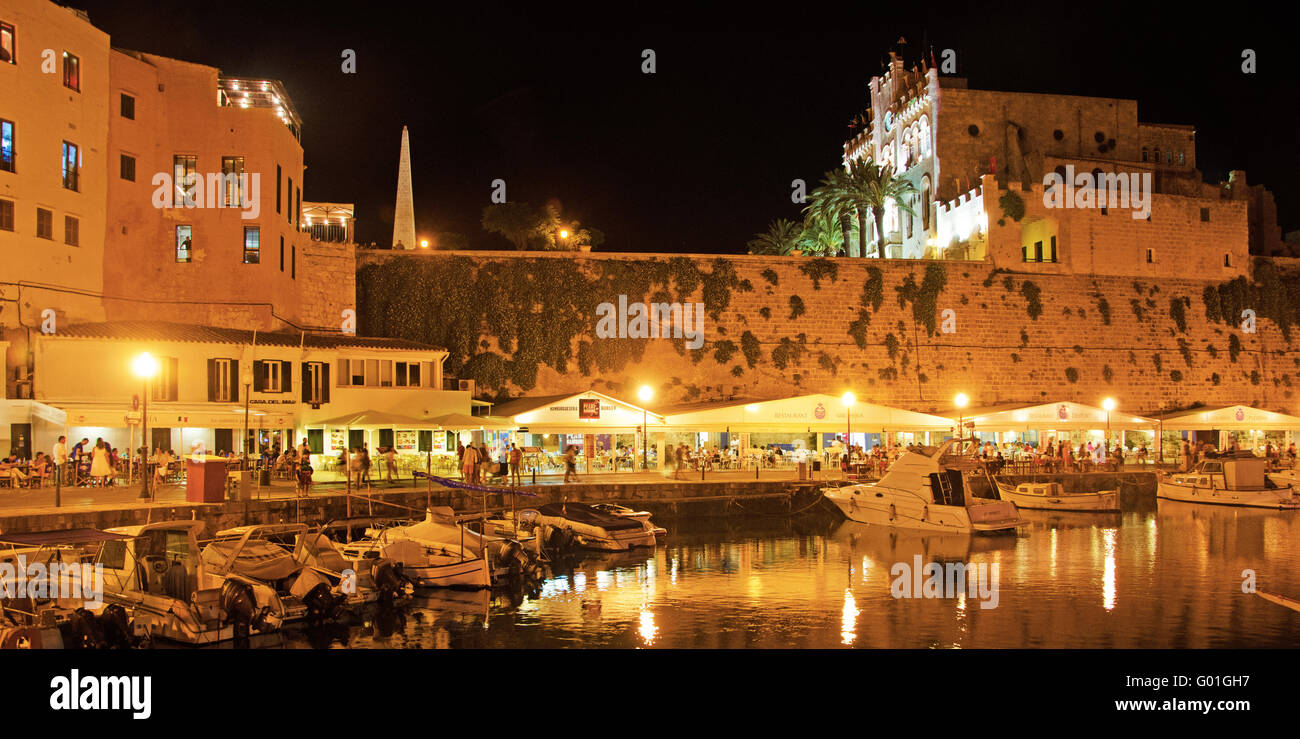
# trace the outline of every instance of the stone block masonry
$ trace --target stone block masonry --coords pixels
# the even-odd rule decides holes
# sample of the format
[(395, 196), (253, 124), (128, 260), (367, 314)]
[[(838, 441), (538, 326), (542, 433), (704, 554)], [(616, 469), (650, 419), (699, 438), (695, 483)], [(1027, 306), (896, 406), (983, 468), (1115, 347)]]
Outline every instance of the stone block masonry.
[[(1182, 276), (1172, 269), (1151, 278), (1031, 272), (1038, 265), (1013, 265), (1026, 271), (996, 271), (986, 262), (693, 255), (687, 258), (704, 275), (729, 265), (739, 286), (728, 289), (725, 308), (705, 321), (706, 345), (693, 353), (671, 339), (646, 340), (643, 353), (625, 352), (621, 365), (582, 372), (577, 359), (582, 343), (596, 342), (594, 315), (576, 318), (564, 372), (543, 364), (530, 385), (505, 381), (511, 395), (543, 395), (595, 389), (631, 399), (642, 382), (657, 387), (656, 404), (732, 398), (760, 399), (853, 389), (861, 400), (926, 412), (946, 411), (956, 393), (965, 391), (976, 405), (1070, 400), (1093, 405), (1110, 395), (1126, 410), (1142, 414), (1187, 405), (1244, 403), (1294, 413), (1296, 383), (1300, 381), (1300, 350), (1273, 321), (1260, 317), (1254, 333), (1208, 319), (1202, 292), (1225, 281)], [(564, 260), (590, 279), (585, 286), (546, 288), (585, 291), (584, 302), (617, 301), (618, 282), (596, 277), (614, 266), (626, 273), (652, 271), (666, 259), (663, 255), (484, 252), (446, 253), (408, 257), (373, 251), (359, 256), (358, 294), (363, 324), (378, 298), (362, 288), (398, 269), (415, 270), (426, 280), (455, 268), (479, 272), (515, 265), (520, 281), (477, 280), (465, 300), (514, 305), (525, 301), (536, 312), (539, 289), (526, 275), (546, 260)], [(476, 344), (462, 351), (460, 371), (473, 373), (494, 367), (481, 356), (498, 350), (508, 365), (517, 337), (502, 342), (491, 327), (502, 322), (499, 317), (482, 319)], [(708, 284), (695, 284), (685, 299), (717, 305)], [(385, 314), (398, 314), (409, 297), (390, 295), (384, 299)], [(476, 377), (481, 387), (492, 387), (494, 376)], [(427, 325), (449, 318), (433, 315), (421, 320)], [(556, 325), (570, 316), (542, 316)], [(374, 322), (380, 334), (395, 328)], [(647, 300), (662, 289), (652, 285)]]

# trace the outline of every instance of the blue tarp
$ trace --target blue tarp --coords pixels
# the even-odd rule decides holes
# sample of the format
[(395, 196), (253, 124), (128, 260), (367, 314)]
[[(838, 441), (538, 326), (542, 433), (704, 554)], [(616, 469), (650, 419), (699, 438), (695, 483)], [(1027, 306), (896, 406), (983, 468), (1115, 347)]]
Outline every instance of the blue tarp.
[(469, 484), (418, 471), (413, 473), (416, 478), (426, 477), (438, 484), (451, 488), (497, 494), (512, 494), (538, 498), (538, 494), (529, 491)]

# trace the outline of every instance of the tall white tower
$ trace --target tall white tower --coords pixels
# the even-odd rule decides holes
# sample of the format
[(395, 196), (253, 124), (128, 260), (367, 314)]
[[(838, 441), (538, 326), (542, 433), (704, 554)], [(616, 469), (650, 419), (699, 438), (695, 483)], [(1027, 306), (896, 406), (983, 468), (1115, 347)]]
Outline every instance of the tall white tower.
[(408, 129), (404, 125), (402, 133), (396, 199), (392, 248), (416, 249), (417, 245), (414, 214), (409, 139)]

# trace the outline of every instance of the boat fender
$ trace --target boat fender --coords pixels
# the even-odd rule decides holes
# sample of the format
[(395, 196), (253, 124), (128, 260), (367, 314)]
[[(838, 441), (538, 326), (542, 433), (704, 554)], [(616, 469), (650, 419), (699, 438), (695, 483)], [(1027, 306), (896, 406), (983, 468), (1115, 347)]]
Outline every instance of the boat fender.
[(928, 520), (928, 504), (923, 507), (923, 511), (922, 520), (924, 521)]

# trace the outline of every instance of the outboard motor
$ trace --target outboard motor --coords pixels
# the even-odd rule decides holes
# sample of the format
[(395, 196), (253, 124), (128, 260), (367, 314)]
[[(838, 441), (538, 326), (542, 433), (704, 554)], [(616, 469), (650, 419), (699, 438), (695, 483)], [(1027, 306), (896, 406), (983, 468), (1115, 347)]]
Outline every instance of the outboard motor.
[(303, 602), (307, 609), (307, 621), (312, 624), (318, 624), (325, 621), (331, 621), (337, 618), (346, 598), (342, 595), (336, 595), (332, 593), (329, 584), (321, 582), (314, 586), (303, 598)]
[(262, 631), (264, 611), (259, 612), (252, 589), (245, 583), (227, 579), (221, 589), (220, 601), (221, 609), (226, 615), (226, 622), (232, 624), (234, 638), (236, 646), (247, 646), (251, 627)]
[(380, 560), (374, 567), (372, 575), (379, 594), (379, 601), (382, 606), (389, 606), (395, 600), (409, 595), (413, 588), (408, 578), (403, 575), (401, 563), (388, 560)]
[(67, 620), (59, 624), (59, 628), (66, 649), (100, 649), (106, 647), (100, 627), (94, 615), (84, 608), (79, 608), (71, 614)]
[(119, 604), (109, 604), (98, 617), (98, 624), (106, 648), (124, 649), (136, 646), (138, 642), (132, 632), (126, 610)]

